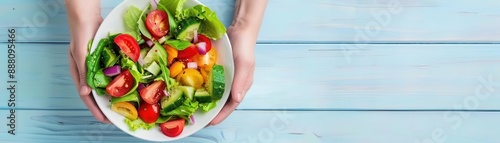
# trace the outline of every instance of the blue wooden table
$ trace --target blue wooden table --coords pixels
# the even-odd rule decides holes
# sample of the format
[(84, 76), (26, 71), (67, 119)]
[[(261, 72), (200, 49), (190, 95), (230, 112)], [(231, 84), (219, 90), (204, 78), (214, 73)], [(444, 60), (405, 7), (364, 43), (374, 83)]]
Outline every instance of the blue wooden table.
[[(345, 142), (366, 143), (370, 142), (421, 143), (479, 143), (500, 142), (500, 32), (500, 2), (496, 0), (377, 0), (269, 0), (267, 9), (256, 49), (256, 65), (254, 85), (236, 111), (222, 124), (209, 127), (179, 142), (209, 143), (214, 142), (269, 142), (288, 143)], [(66, 13), (62, 0), (1, 0), (0, 5), (1, 57), (0, 70), (0, 143), (18, 142), (22, 143), (41, 142), (59, 143), (76, 142), (106, 143), (111, 142), (144, 142), (124, 133), (114, 126), (100, 123), (93, 118), (79, 98), (69, 74), (67, 61), (69, 36)], [(232, 19), (234, 0), (200, 0), (215, 10), (227, 27)], [(9, 79), (9, 30), (15, 28), (15, 79)], [(102, 0), (102, 15), (106, 16), (121, 0)], [(15, 136), (9, 133), (11, 121), (15, 121)], [(15, 85), (15, 93), (11, 94), (11, 85)]]

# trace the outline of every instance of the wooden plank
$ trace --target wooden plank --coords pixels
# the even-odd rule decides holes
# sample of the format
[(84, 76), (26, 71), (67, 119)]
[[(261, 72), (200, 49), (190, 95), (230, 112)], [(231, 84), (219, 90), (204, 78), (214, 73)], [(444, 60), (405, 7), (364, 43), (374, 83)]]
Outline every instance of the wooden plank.
[[(344, 47), (350, 44), (296, 44), (292, 45), (282, 44), (259, 44), (256, 49), (256, 66), (254, 84), (239, 109), (276, 109), (331, 110), (443, 110), (453, 109), (458, 110), (500, 110), (499, 80), (500, 82), (500, 58), (497, 53), (500, 49), (498, 44), (380, 44), (365, 45), (365, 50), (353, 51), (345, 51)], [(16, 76), (18, 80), (16, 94), (17, 108), (24, 109), (85, 109), (74, 89), (73, 82), (70, 76), (67, 61), (67, 44), (35, 44), (19, 43), (17, 47), (17, 63)], [(0, 81), (5, 83), (7, 79), (7, 61), (0, 62)], [(1, 94), (8, 94), (7, 85), (2, 84)], [(478, 87), (481, 94), (491, 93), (488, 97), (475, 94)], [(10, 100), (8, 96), (0, 96), (0, 101)], [(0, 109), (6, 109), (8, 104), (0, 104)], [(5, 43), (0, 46), (5, 47)]]
[[(426, 140), (434, 140), (434, 142), (444, 142), (465, 143), (469, 142), (482, 143), (498, 142), (500, 138), (497, 133), (500, 129), (500, 124), (497, 120), (500, 116), (499, 112), (382, 112), (378, 111), (366, 112), (313, 111), (236, 111), (225, 121), (219, 125), (206, 128), (191, 136), (177, 142), (205, 142), (209, 143), (216, 142), (222, 143), (227, 142), (270, 142), (289, 143), (310, 142), (314, 143), (325, 142), (353, 142), (357, 143), (372, 142), (410, 142), (420, 143)], [(76, 142), (144, 142), (128, 135), (112, 125), (104, 125), (95, 121), (88, 111), (70, 110), (16, 110), (16, 136), (9, 135), (6, 128), (2, 128), (0, 135), (0, 140), (4, 142), (52, 142), (56, 143), (69, 141)], [(0, 110), (2, 116), (9, 116), (8, 110)]]
[[(487, 43), (494, 42), (499, 42), (500, 31), (495, 30), (500, 23), (499, 1), (493, 0), (484, 0), (480, 2), (469, 0), (456, 1), (440, 0), (394, 0), (390, 1), (322, 0), (305, 1), (301, 0), (270, 0), (259, 37), (259, 43), (345, 43), (420, 42), (461, 42), (483, 42)], [(28, 42), (69, 42), (69, 33), (65, 11), (62, 5), (58, 5), (58, 8), (49, 8), (44, 11), (44, 6), (37, 3), (51, 3), (56, 0), (46, 0), (42, 1), (32, 0), (25, 1), (0, 1), (0, 16), (6, 20), (0, 21), (0, 31), (5, 31), (10, 27), (16, 27), (19, 32), (19, 41)], [(226, 26), (231, 23), (234, 4), (234, 0), (200, 0), (216, 11)], [(102, 2), (102, 15), (106, 16), (121, 0), (107, 0)], [(7, 39), (5, 35), (1, 35), (0, 39)], [(391, 3), (397, 8), (391, 8)]]

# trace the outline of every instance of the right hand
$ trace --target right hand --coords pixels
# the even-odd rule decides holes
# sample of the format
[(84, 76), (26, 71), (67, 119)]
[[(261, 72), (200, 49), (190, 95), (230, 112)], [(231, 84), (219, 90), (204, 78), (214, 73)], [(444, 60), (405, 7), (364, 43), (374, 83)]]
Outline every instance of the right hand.
[[(99, 27), (102, 22), (102, 17), (100, 17), (90, 21), (80, 21), (82, 22), (74, 21), (70, 21), (71, 41), (70, 40), (69, 55), (68, 54), (70, 70), (75, 85), (81, 99), (95, 118), (99, 121), (105, 123), (111, 124), (111, 123), (102, 112), (97, 105), (91, 93), (91, 88), (87, 85), (86, 80), (86, 76), (87, 70), (85, 62), (87, 54), (87, 45), (89, 40), (93, 38)], [(93, 44), (97, 44), (95, 40)]]

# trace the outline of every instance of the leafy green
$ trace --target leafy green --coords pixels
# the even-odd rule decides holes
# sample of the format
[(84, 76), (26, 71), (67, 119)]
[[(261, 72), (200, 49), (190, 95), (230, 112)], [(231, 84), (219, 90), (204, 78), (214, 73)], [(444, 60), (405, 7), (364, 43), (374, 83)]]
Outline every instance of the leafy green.
[(174, 15), (174, 16), (178, 21), (179, 19), (180, 21), (183, 8), (186, 1), (187, 0), (160, 0), (157, 4), (162, 6), (158, 6), (158, 9), (166, 11), (168, 10), (169, 13)]
[(160, 3), (159, 3), (157, 7), (158, 7), (157, 9), (165, 11), (167, 13), (169, 21), (170, 30), (169, 34), (171, 38), (174, 34), (175, 36), (177, 26), (177, 22), (175, 21), (174, 17), (168, 9), (167, 11), (167, 8)]
[(201, 5), (197, 5), (197, 6), (192, 7), (183, 11), (182, 18), (183, 19), (191, 17), (196, 17), (202, 20), (200, 27), (197, 32), (206, 36), (211, 39), (216, 40), (220, 39), (225, 33), (226, 32), (226, 28), (225, 27), (218, 18), (215, 12), (212, 11), (212, 10), (205, 6)]
[(177, 116), (184, 119), (189, 122), (190, 118), (189, 117), (197, 110), (199, 105), (197, 101), (193, 101), (188, 99), (186, 99), (181, 106), (178, 107), (170, 111), (166, 112), (163, 111), (163, 110), (159, 113), (164, 116)]
[(97, 71), (94, 76), (94, 83), (95, 87), (104, 88), (111, 82), (111, 78), (105, 75), (104, 76), (103, 69), (101, 69)]
[(140, 18), (140, 16), (142, 12), (140, 9), (134, 6), (130, 6), (127, 10), (124, 16), (126, 31), (125, 33), (129, 34), (132, 36), (138, 41), (141, 39), (140, 34), (140, 32), (138, 26), (138, 22)]
[(160, 124), (165, 122), (173, 118), (173, 116), (161, 116), (157, 119), (156, 123), (159, 123)]
[(125, 95), (121, 97), (112, 97), (111, 100), (110, 104), (114, 104), (118, 102), (126, 102), (124, 101), (131, 102), (136, 102), (138, 104), (140, 103), (140, 99), (139, 94), (135, 89), (132, 93)]
[(143, 121), (140, 119), (139, 118), (135, 120), (131, 120), (127, 118), (125, 118), (124, 121), (127, 125), (129, 127), (130, 131), (137, 131), (135, 130), (140, 129), (149, 130), (155, 127), (155, 123), (148, 124)]
[(95, 88), (96, 91), (99, 96), (104, 96), (108, 95), (107, 91), (103, 88)]
[(191, 42), (183, 40), (178, 40), (170, 39), (172, 40), (167, 40), (166, 43), (167, 44), (174, 48), (175, 49), (179, 50), (183, 50), (190, 46), (191, 44)]
[(138, 69), (143, 70), (139, 65), (135, 63), (122, 52), (119, 53), (122, 55), (121, 63), (122, 69), (128, 69), (134, 78), (134, 83), (132, 89), (128, 92), (125, 94), (130, 94), (135, 91), (138, 86), (139, 82), (140, 81), (142, 80), (142, 76), (140, 71)]
[(199, 108), (203, 109), (202, 110), (202, 111), (207, 112), (216, 107), (217, 105), (218, 100), (215, 100), (217, 101), (213, 101), (208, 103), (201, 103), (199, 104)]
[(94, 77), (97, 71), (102, 68), (100, 65), (101, 55), (104, 48), (108, 46), (109, 43), (107, 38), (104, 38), (100, 40), (97, 46), (97, 47), (92, 53), (88, 54), (85, 60), (86, 66), (87, 67), (86, 80), (87, 84), (93, 89), (97, 88), (96, 87), (94, 83)]
[(144, 9), (140, 15), (138, 20), (137, 22), (139, 30), (144, 36), (150, 39), (152, 39), (152, 37), (150, 33), (147, 29), (145, 25), (146, 13), (150, 12), (152, 10), (151, 5), (152, 4), (148, 4), (148, 6)]

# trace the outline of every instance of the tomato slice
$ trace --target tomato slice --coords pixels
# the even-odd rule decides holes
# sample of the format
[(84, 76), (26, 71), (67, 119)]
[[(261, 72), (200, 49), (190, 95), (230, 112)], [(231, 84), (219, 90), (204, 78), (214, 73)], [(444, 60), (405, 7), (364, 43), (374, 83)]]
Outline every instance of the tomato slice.
[(131, 35), (127, 34), (121, 34), (117, 36), (116, 36), (114, 40), (114, 41), (127, 56), (131, 58), (132, 61), (137, 62), (140, 55), (140, 48), (137, 42)]
[(124, 70), (107, 85), (106, 90), (111, 96), (116, 97), (120, 97), (124, 95), (131, 90), (135, 80), (129, 70)]
[(186, 66), (179, 61), (175, 62), (174, 62), (169, 69), (170, 71), (170, 77), (174, 78), (175, 77), (180, 73), (182, 72), (182, 71)]
[(165, 48), (165, 49), (167, 53), (167, 58), (168, 62), (167, 66), (171, 65), (175, 58), (177, 58), (178, 54), (178, 51), (172, 47), (166, 44), (162, 46)]
[(128, 102), (117, 102), (111, 106), (111, 109), (121, 115), (129, 119), (133, 120), (137, 119), (138, 115), (137, 110), (134, 105)]
[(169, 137), (175, 137), (181, 134), (184, 128), (185, 120), (183, 119), (177, 119), (175, 120), (167, 121), (167, 122), (160, 124), (160, 129), (164, 135), (168, 136)]
[(198, 53), (198, 49), (197, 49), (196, 45), (192, 44), (187, 48), (183, 50), (179, 51), (178, 52), (178, 57), (176, 58), (182, 59), (186, 59), (191, 58), (197, 54)]
[(202, 74), (197, 70), (196, 69), (192, 69), (188, 68), (189, 69), (186, 69), (178, 75), (177, 75), (176, 79), (181, 85), (185, 85), (195, 87), (193, 88), (197, 89), (201, 88), (204, 81)]
[(146, 103), (153, 104), (157, 103), (160, 99), (161, 97), (165, 96), (165, 93), (162, 91), (166, 89), (166, 85), (164, 81), (155, 81), (155, 82), (145, 88), (140, 90), (140, 95), (141, 97)]
[(146, 123), (150, 124), (156, 122), (156, 121), (159, 117), (160, 113), (160, 107), (158, 103), (152, 104), (150, 104), (146, 102), (141, 102), (141, 104), (139, 108), (138, 116)]
[(195, 62), (197, 62), (198, 67), (207, 68), (211, 69), (212, 67), (216, 62), (218, 57), (217, 53), (215, 49), (212, 49), (205, 54), (206, 55), (201, 55), (199, 54), (197, 55), (193, 58)]
[(200, 34), (198, 34), (198, 43), (205, 42), (206, 44), (206, 50), (207, 52), (211, 50), (212, 49), (212, 45), (210, 39), (204, 35)]
[(168, 17), (167, 13), (161, 10), (153, 10), (147, 15), (146, 20), (146, 26), (153, 36), (158, 37), (162, 37), (166, 35), (170, 27), (169, 24)]

